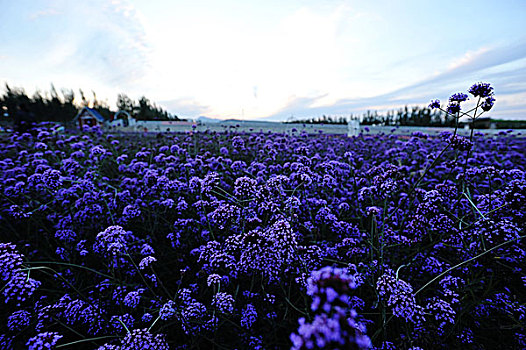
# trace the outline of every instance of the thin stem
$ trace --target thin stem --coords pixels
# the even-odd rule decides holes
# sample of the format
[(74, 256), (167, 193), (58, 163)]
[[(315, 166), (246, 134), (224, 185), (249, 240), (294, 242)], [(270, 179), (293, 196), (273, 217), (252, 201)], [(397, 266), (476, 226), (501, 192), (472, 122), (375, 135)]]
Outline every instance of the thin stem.
[(415, 296), (435, 281), (451, 271), (455, 269), (484, 255), (496, 249), (508, 244), (522, 239), (526, 237), (526, 235), (519, 237), (502, 243), (469, 259), (462, 262), (446, 270), (428, 282), (422, 287), (414, 294)]
[[(106, 278), (113, 279), (115, 278), (113, 277), (105, 274), (93, 269), (89, 268), (85, 266), (69, 263), (63, 262), (41, 261), (29, 261), (26, 263), (31, 264), (43, 264), (60, 265), (69, 266), (84, 269), (88, 271), (92, 272)], [(33, 269), (35, 268), (30, 268)]]
[(58, 348), (56, 349), (61, 348), (85, 342), (93, 341), (110, 338), (120, 338), (120, 336), (115, 336), (109, 335), (111, 336), (104, 336), (92, 338), (83, 339), (71, 342), (64, 344), (57, 345), (54, 347)]

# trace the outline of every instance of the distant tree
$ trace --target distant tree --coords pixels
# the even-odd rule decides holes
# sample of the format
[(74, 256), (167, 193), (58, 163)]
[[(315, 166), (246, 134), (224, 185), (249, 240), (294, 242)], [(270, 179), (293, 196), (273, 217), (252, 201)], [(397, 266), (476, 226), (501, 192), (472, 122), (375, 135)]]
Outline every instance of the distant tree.
[(134, 107), (134, 101), (125, 94), (121, 93), (122, 94), (118, 94), (116, 104), (118, 109), (121, 110), (125, 111), (131, 114), (133, 113)]
[(80, 106), (83, 107), (89, 107), (89, 102), (85, 96), (85, 95), (82, 89), (79, 89), (79, 91), (81, 99)]
[[(28, 96), (23, 88), (13, 88), (6, 83), (4, 95), (0, 95), (0, 105), (3, 112), (9, 116), (14, 117), (16, 111), (19, 115), (22, 109), (28, 115), (34, 116), (35, 121), (45, 121), (66, 122), (71, 120), (78, 112), (80, 108), (92, 106), (95, 109), (104, 117), (111, 120), (113, 114), (107, 102), (99, 99), (95, 91), (91, 91), (93, 98), (91, 101), (87, 98), (83, 90), (79, 88), (80, 101), (76, 100), (74, 91), (70, 89), (60, 89), (61, 95), (52, 83), (49, 93), (36, 90), (32, 97)], [(146, 120), (180, 120), (177, 116), (171, 114), (145, 97), (141, 97), (137, 103), (123, 93), (118, 95), (117, 102), (117, 107), (129, 113), (139, 119)]]

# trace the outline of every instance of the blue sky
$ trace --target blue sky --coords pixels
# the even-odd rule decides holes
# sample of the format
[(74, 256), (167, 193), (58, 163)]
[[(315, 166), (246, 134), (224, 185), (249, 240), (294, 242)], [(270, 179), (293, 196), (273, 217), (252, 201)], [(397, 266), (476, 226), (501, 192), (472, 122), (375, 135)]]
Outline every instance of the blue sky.
[(144, 95), (178, 116), (283, 120), (323, 115), (344, 115), (361, 113), (369, 109), (382, 111), (409, 105), (425, 105), (435, 98), (446, 100), (451, 93), (467, 90), (472, 83), (481, 81), (493, 83), (497, 101), (491, 117), (526, 120), (526, 1), (398, 1), (298, 1), (220, 1), (216, 0), (172, 1), (95, 0), (89, 1), (49, 0), (0, 1), (0, 82), (24, 88), (31, 94), (35, 89), (49, 90), (50, 85), (96, 92), (112, 106), (118, 93), (123, 92), (136, 99)]

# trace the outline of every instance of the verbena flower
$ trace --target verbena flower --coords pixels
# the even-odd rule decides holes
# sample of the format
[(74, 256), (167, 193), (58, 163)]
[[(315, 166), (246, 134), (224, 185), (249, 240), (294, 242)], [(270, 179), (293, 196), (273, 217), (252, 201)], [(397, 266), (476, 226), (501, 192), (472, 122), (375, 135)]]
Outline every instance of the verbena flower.
[(157, 261), (158, 260), (154, 257), (152, 256), (148, 256), (144, 258), (139, 262), (139, 269), (142, 270), (146, 269), (147, 267), (151, 266), (152, 263)]
[(149, 313), (144, 313), (141, 319), (141, 321), (146, 323), (150, 322), (153, 318), (153, 317), (154, 316)]
[(455, 135), (450, 137), (449, 142), (450, 142), (452, 147), (461, 151), (465, 151), (469, 150), (473, 147), (473, 143), (467, 138), (463, 137), (459, 135)]
[(125, 305), (131, 308), (136, 308), (140, 302), (140, 295), (145, 291), (142, 288), (131, 292), (126, 295), (123, 301), (124, 305)]
[(434, 100), (432, 100), (428, 107), (432, 109), (435, 109), (440, 108), (440, 100), (436, 99)]
[(242, 198), (249, 198), (255, 194), (257, 190), (256, 185), (257, 187), (257, 181), (248, 177), (244, 176), (239, 178), (235, 180), (234, 185), (234, 194), (239, 197)]
[(460, 112), (461, 108), (459, 103), (457, 102), (450, 102), (447, 107), (446, 110), (449, 114), (456, 114)]
[[(196, 301), (192, 301), (185, 306), (182, 311), (181, 314), (182, 327), (186, 334), (191, 335), (196, 335), (207, 328), (206, 324), (208, 320), (205, 320), (205, 316), (207, 310), (205, 305), (201, 303)], [(214, 325), (207, 325), (213, 328), (214, 328)]]
[(345, 348), (368, 349), (372, 346), (370, 339), (365, 334), (365, 327), (356, 321), (357, 313), (349, 307), (349, 301), (352, 291), (355, 287), (354, 277), (348, 275), (344, 269), (330, 267), (326, 267), (312, 273), (308, 281), (307, 294), (313, 297), (311, 308), (316, 313), (312, 322), (308, 324), (304, 317), (300, 318), (297, 333), (292, 333), (290, 337), (293, 344), (292, 349), (296, 350), (311, 349), (341, 349)]
[(43, 350), (54, 349), (57, 343), (63, 336), (56, 332), (43, 332), (45, 333), (40, 333), (36, 336), (29, 339), (29, 340), (26, 344), (28, 350)]
[(175, 316), (175, 311), (176, 313), (174, 301), (170, 300), (162, 306), (161, 310), (159, 311), (159, 315), (162, 320), (169, 320)]
[(99, 233), (96, 237), (96, 241), (94, 245), (94, 250), (98, 252), (104, 252), (104, 251), (113, 255), (125, 251), (127, 241), (130, 235), (120, 226), (111, 226)]
[(450, 104), (452, 102), (456, 102), (458, 103), (463, 102), (467, 100), (468, 100), (468, 95), (463, 93), (456, 93), (449, 97)]
[(31, 319), (31, 315), (28, 311), (22, 310), (13, 313), (8, 317), (7, 322), (7, 327), (12, 331), (19, 331), (26, 327), (30, 324)]
[(377, 290), (380, 296), (387, 300), (387, 305), (391, 307), (395, 316), (403, 318), (407, 321), (415, 323), (420, 323), (423, 319), (424, 309), (416, 303), (415, 297), (413, 293), (413, 289), (410, 284), (400, 279), (397, 279), (390, 274), (385, 274), (380, 276), (377, 282)]
[(241, 326), (247, 329), (251, 328), (254, 323), (255, 323), (257, 319), (257, 315), (256, 308), (251, 304), (247, 304), (245, 308), (242, 310), (241, 319)]
[(122, 341), (121, 346), (121, 350), (142, 350), (146, 349), (165, 350), (169, 350), (169, 347), (167, 343), (163, 334), (154, 335), (146, 329), (133, 329), (130, 333), (126, 335)]
[(472, 85), (469, 91), (473, 96), (478, 97), (485, 98), (490, 96), (493, 95), (493, 87), (491, 87), (489, 83), (477, 83), (473, 85)]
[(215, 294), (212, 300), (212, 306), (213, 306), (223, 313), (232, 313), (234, 309), (234, 304), (235, 302), (233, 296), (224, 292), (220, 292)]
[(123, 210), (123, 211), (122, 215), (127, 219), (134, 219), (140, 217), (141, 213), (141, 209), (134, 205), (127, 205)]
[(106, 153), (106, 151), (102, 146), (98, 145), (96, 145), (90, 149), (90, 155), (91, 157), (95, 157)]
[(484, 102), (480, 105), (482, 109), (482, 110), (486, 111), (486, 112), (492, 109), (493, 105), (494, 105), (495, 99), (494, 97), (490, 96), (491, 97), (487, 97)]
[(115, 315), (110, 318), (110, 323), (113, 327), (113, 328), (119, 332), (126, 332), (126, 328), (129, 329), (127, 330), (132, 329), (135, 323), (135, 320), (133, 316), (128, 313), (121, 315)]
[(210, 286), (218, 284), (221, 282), (221, 276), (217, 274), (210, 274), (207, 278), (207, 285)]
[(23, 259), (23, 255), (18, 252), (15, 245), (10, 243), (0, 243), (0, 276), (3, 281), (7, 281), (17, 274), (19, 270), (22, 265)]
[(13, 301), (18, 305), (25, 301), (32, 296), (35, 291), (42, 283), (32, 278), (28, 278), (27, 273), (18, 272), (10, 279), (4, 287), (3, 292), (2, 292), (5, 298), (6, 303)]

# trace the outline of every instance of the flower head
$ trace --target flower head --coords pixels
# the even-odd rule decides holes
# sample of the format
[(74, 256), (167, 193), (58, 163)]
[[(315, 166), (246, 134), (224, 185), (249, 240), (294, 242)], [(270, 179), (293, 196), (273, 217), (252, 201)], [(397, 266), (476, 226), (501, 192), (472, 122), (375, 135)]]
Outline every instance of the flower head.
[(144, 258), (139, 262), (139, 269), (143, 270), (151, 265), (152, 263), (157, 261), (158, 260), (154, 257), (152, 256), (148, 256)]
[(28, 311), (22, 310), (15, 312), (8, 317), (7, 324), (9, 330), (14, 331), (19, 331), (28, 326), (30, 322), (31, 318), (31, 314)]
[(172, 318), (175, 314), (174, 302), (171, 300), (170, 300), (162, 306), (161, 310), (159, 311), (159, 315), (162, 320), (168, 320)]
[(460, 105), (458, 102), (452, 101), (452, 103), (451, 101), (447, 107), (447, 112), (450, 114), (457, 114), (461, 109)]
[(463, 102), (467, 100), (468, 100), (468, 95), (463, 93), (455, 93), (457, 94), (453, 94), (449, 99), (450, 102), (459, 102), (457, 103)]
[(433, 99), (429, 105), (429, 108), (433, 109), (440, 108), (440, 100), (436, 99), (434, 101)]
[(218, 292), (213, 298), (212, 305), (224, 313), (232, 313), (234, 308), (234, 298), (229, 294), (222, 292)]
[(469, 90), (469, 94), (470, 92), (473, 96), (478, 97), (485, 98), (493, 95), (493, 87), (491, 87), (489, 83), (475, 83)]
[(129, 234), (120, 226), (110, 226), (104, 231), (99, 233), (96, 237), (96, 241), (94, 245), (94, 249), (101, 252), (105, 251), (109, 253), (114, 255), (119, 252), (124, 250)]
[(165, 336), (161, 334), (154, 335), (150, 333), (147, 329), (135, 329), (128, 334), (126, 336), (122, 341), (121, 349), (132, 350), (153, 349), (164, 350), (168, 350), (169, 348), (168, 344), (166, 343)]
[(56, 332), (45, 332), (37, 335), (37, 336), (30, 338), (26, 345), (28, 346), (28, 350), (42, 350), (51, 349), (55, 346), (59, 339), (63, 337)]
[(23, 262), (23, 256), (16, 250), (16, 246), (10, 243), (0, 243), (0, 279), (7, 281), (11, 279), (19, 270)]
[(207, 285), (209, 286), (213, 285), (218, 284), (221, 282), (221, 276), (217, 274), (210, 274), (207, 279)]
[(485, 101), (481, 104), (481, 108), (485, 111), (487, 112), (488, 111), (493, 107), (495, 100), (495, 98), (491, 96), (489, 97), (487, 97)]

